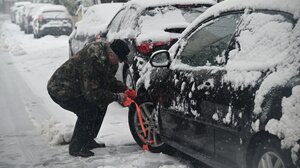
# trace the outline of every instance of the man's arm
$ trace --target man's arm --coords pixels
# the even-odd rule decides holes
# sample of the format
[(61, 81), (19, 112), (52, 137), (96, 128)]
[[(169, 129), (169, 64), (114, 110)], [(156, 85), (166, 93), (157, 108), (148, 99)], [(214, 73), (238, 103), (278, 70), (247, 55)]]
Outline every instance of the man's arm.
[(123, 93), (127, 88), (127, 86), (122, 82), (116, 79), (115, 76), (113, 76), (109, 79), (111, 79), (110, 82), (109, 81), (111, 87), (110, 87), (112, 92), (117, 93)]
[(83, 88), (82, 92), (86, 99), (90, 101), (94, 102), (99, 105), (105, 104), (109, 104), (114, 101), (118, 101), (118, 96), (112, 92), (113, 91), (103, 89), (104, 80), (110, 80), (108, 79), (103, 79), (105, 71), (103, 65), (98, 63), (97, 61), (100, 61), (95, 57), (89, 57), (86, 62), (83, 63), (82, 68), (82, 72)]

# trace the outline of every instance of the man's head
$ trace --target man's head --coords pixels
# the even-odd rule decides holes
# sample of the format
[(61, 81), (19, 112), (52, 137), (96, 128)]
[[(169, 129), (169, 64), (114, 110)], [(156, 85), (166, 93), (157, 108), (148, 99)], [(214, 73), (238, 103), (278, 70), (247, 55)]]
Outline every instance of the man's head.
[(127, 60), (127, 56), (130, 51), (128, 46), (124, 41), (117, 39), (111, 43), (109, 48), (107, 52), (108, 54), (108, 59), (111, 65), (112, 64), (117, 64), (119, 61), (122, 62)]

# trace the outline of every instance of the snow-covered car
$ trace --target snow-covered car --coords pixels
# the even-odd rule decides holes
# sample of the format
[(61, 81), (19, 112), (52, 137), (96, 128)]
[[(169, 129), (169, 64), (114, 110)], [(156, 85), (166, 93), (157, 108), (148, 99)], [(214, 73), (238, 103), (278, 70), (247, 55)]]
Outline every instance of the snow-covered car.
[(33, 17), (33, 22), (32, 27), (33, 25), (33, 30), (34, 38), (39, 38), (45, 35), (70, 35), (73, 29), (73, 24), (72, 19), (69, 13), (65, 7), (61, 5), (45, 5), (47, 6), (40, 7)]
[(23, 27), (25, 34), (28, 34), (33, 32), (32, 24), (33, 18), (33, 17), (40, 7), (42, 7), (47, 5), (51, 5), (53, 4), (41, 3), (31, 3), (33, 4), (26, 5), (25, 8), (23, 19), (23, 25), (24, 29)]
[(122, 7), (123, 3), (104, 3), (102, 4), (94, 5), (88, 8), (83, 16), (83, 19), (76, 23), (75, 27), (69, 39), (69, 48), (70, 54), (69, 52), (70, 57), (74, 55), (75, 54), (87, 44), (91, 42), (96, 40), (96, 38), (99, 33), (100, 32), (104, 31), (114, 16), (120, 9)]
[(15, 2), (13, 6), (10, 8), (10, 12), (11, 22), (14, 23), (16, 22), (16, 18), (17, 12), (20, 7), (22, 7), (27, 4), (31, 4), (31, 2), (27, 1), (18, 1), (20, 2)]
[(119, 12), (118, 12), (109, 25), (106, 32), (100, 33), (100, 38), (111, 42), (114, 39), (124, 39), (130, 47), (131, 51), (129, 55), (128, 60), (124, 65), (122, 69), (123, 73), (122, 77), (127, 86), (135, 88), (135, 84), (139, 77), (139, 73), (154, 51), (161, 49), (167, 49), (176, 42), (181, 33), (191, 22), (208, 8), (216, 3), (214, 0), (163, 0), (165, 1), (157, 0), (132, 0), (125, 4)]
[[(300, 1), (288, 0), (271, 0), (267, 1), (255, 0), (250, 1), (238, 0), (226, 0), (208, 9), (201, 15), (183, 32), (182, 37), (168, 51), (162, 50), (153, 54), (143, 70), (141, 78), (137, 83), (138, 93), (136, 100), (140, 107), (143, 124), (139, 121), (138, 113), (134, 106), (130, 107), (129, 118), (130, 129), (135, 140), (141, 146), (148, 145), (149, 151), (158, 152), (168, 151), (173, 147), (213, 167), (224, 168), (300, 168), (300, 52)], [(145, 135), (141, 125), (145, 127)]]

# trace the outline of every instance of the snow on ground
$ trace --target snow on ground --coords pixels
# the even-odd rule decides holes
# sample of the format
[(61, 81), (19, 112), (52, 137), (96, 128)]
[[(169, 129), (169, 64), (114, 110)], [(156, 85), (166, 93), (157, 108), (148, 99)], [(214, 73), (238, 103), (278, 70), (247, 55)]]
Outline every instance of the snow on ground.
[[(0, 15), (0, 44), (1, 68), (3, 68), (3, 80), (10, 80), (11, 86), (0, 87), (9, 97), (0, 99), (1, 107), (1, 113), (6, 112), (0, 116), (7, 116), (12, 119), (8, 121), (2, 118), (3, 124), (0, 130), (0, 166), (41, 167), (98, 167), (102, 168), (115, 167), (161, 167), (165, 168), (180, 167), (189, 167), (188, 163), (183, 163), (177, 159), (163, 154), (154, 154), (147, 152), (143, 152), (135, 143), (130, 133), (127, 119), (128, 109), (122, 107), (116, 103), (110, 104), (100, 132), (96, 140), (106, 142), (107, 148), (94, 150), (95, 156), (87, 159), (81, 158), (75, 158), (68, 155), (68, 145), (63, 146), (59, 145), (69, 141), (71, 137), (76, 117), (73, 113), (64, 110), (54, 103), (48, 95), (46, 88), (47, 82), (54, 71), (63, 63), (68, 59), (68, 36), (62, 36), (58, 37), (50, 36), (46, 36), (40, 39), (33, 39), (33, 34), (27, 35), (20, 31), (19, 27), (9, 22), (8, 15)], [(34, 125), (25, 127), (29, 132), (19, 130), (24, 128), (23, 123), (28, 122), (26, 118), (30, 121), (28, 125)], [(8, 132), (14, 133), (14, 136), (10, 136)], [(13, 117), (21, 114), (22, 117)], [(28, 158), (27, 153), (33, 156)], [(19, 107), (15, 111), (11, 109)], [(17, 86), (19, 87), (16, 89), (12, 87)]]

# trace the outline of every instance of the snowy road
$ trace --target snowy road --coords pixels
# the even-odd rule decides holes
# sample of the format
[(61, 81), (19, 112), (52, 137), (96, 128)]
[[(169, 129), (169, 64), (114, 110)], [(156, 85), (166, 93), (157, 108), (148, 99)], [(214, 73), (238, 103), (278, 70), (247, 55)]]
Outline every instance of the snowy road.
[(63, 110), (51, 100), (46, 91), (46, 85), (48, 80), (55, 69), (68, 59), (68, 36), (63, 36), (59, 37), (47, 36), (40, 39), (33, 39), (33, 35), (26, 35), (20, 31), (18, 26), (10, 23), (8, 15), (0, 15), (0, 117), (0, 168), (21, 167), (51, 167), (55, 168), (76, 167), (119, 168), (118, 167), (130, 168), (134, 167), (157, 168), (173, 168), (202, 167), (180, 157), (173, 157), (162, 154), (156, 154), (142, 151), (140, 147), (136, 145), (129, 131), (127, 117), (127, 109), (122, 107), (116, 103), (112, 103), (109, 107), (104, 122), (97, 139), (106, 143), (107, 148), (93, 150), (96, 156), (89, 158), (81, 158), (71, 157), (68, 153), (68, 145), (58, 145), (70, 140), (76, 117), (73, 113)]
[[(39, 100), (37, 100), (35, 96), (19, 74), (15, 67), (13, 65), (11, 58), (9, 57), (9, 53), (0, 52), (0, 82), (1, 80), (0, 91), (1, 95), (0, 100), (0, 105), (1, 109), (0, 114), (1, 115), (0, 122), (0, 152), (1, 156), (0, 161), (0, 167), (34, 167), (47, 164), (47, 159), (52, 158), (52, 154), (59, 153), (66, 156), (66, 150), (59, 149), (58, 147), (53, 147), (49, 146), (46, 139), (41, 136), (41, 134), (36, 127), (34, 122), (36, 117), (50, 117), (44, 111), (43, 107), (38, 104)], [(43, 116), (35, 116), (29, 115), (33, 112), (39, 112), (46, 115)]]

